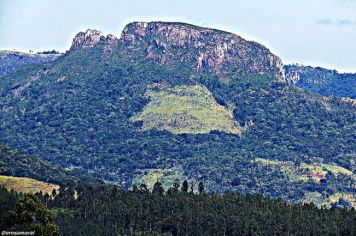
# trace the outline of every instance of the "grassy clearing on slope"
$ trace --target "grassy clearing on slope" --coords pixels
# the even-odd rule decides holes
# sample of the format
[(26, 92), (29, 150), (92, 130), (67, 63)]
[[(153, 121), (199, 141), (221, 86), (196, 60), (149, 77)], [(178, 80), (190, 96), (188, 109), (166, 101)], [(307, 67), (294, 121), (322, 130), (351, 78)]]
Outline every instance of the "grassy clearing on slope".
[(154, 184), (158, 181), (161, 182), (164, 188), (167, 189), (172, 186), (175, 180), (177, 179), (181, 179), (181, 172), (177, 169), (150, 169), (144, 174), (135, 178), (133, 182), (133, 184), (139, 185), (143, 183), (146, 184), (146, 185), (148, 189), (152, 189)]
[(0, 175), (0, 186), (4, 187), (9, 190), (13, 189), (13, 190), (17, 192), (28, 193), (34, 193), (42, 191), (43, 193), (47, 193), (51, 194), (53, 190), (54, 189), (58, 190), (59, 189), (59, 185), (52, 184), (44, 182), (29, 178), (16, 177), (10, 176), (4, 176)]
[(193, 86), (178, 86), (171, 88), (160, 88), (156, 87), (148, 90), (145, 95), (150, 99), (150, 101), (141, 113), (131, 119), (133, 121), (143, 121), (143, 130), (146, 130), (154, 128), (161, 130), (166, 130), (176, 134), (183, 133), (208, 133), (211, 131), (216, 130), (236, 134), (240, 132), (239, 126), (233, 119), (232, 110), (218, 104), (215, 100), (210, 91), (205, 87), (201, 85), (195, 85)]
[(253, 161), (267, 167), (273, 169), (277, 169), (281, 171), (287, 175), (291, 181), (306, 181), (309, 179), (307, 175), (304, 174), (299, 172), (299, 167), (294, 165), (294, 163), (289, 161), (283, 161), (271, 160), (263, 158), (257, 158)]
[(328, 201), (331, 203), (335, 203), (339, 201), (341, 199), (343, 199), (351, 204), (352, 207), (356, 209), (356, 198), (353, 194), (349, 193), (337, 193), (330, 196), (329, 195)]
[(324, 206), (328, 208), (329, 208), (335, 203), (339, 202), (340, 199), (342, 199), (349, 203), (352, 207), (356, 209), (356, 198), (350, 193), (341, 193), (339, 192), (326, 197), (322, 194), (318, 192), (306, 192), (304, 195), (302, 202), (305, 203), (313, 203), (319, 207)]
[(267, 167), (276, 169), (276, 167), (288, 175), (296, 177), (294, 180), (302, 180), (306, 181), (310, 179), (318, 182), (325, 177), (328, 172), (330, 172), (334, 175), (337, 176), (340, 174), (351, 176), (356, 180), (356, 176), (349, 170), (337, 165), (333, 163), (328, 164), (320, 163), (311, 163), (313, 164), (302, 163), (298, 166), (295, 166), (292, 162), (288, 162), (273, 160), (262, 158), (257, 158), (253, 161)]
[[(283, 161), (271, 160), (263, 158), (257, 158), (253, 161), (267, 168), (274, 170), (279, 170), (285, 174), (292, 181), (306, 181), (311, 180), (319, 183), (321, 179), (325, 179), (328, 172), (330, 172), (335, 176), (342, 174), (350, 176), (356, 180), (356, 176), (349, 170), (337, 165), (334, 163), (325, 164), (323, 163), (311, 163), (313, 164), (301, 163), (300, 165), (296, 165), (292, 162), (288, 161)], [(316, 191), (309, 192), (305, 192), (302, 200), (301, 201), (305, 203), (310, 203), (312, 202), (316, 205), (320, 207), (325, 206), (329, 208), (333, 203), (337, 203), (341, 198), (348, 202), (350, 205), (356, 209), (356, 199), (351, 193), (343, 192), (338, 192), (333, 194), (329, 196)]]
[(309, 176), (316, 181), (320, 181), (320, 179), (324, 178), (328, 172), (330, 172), (336, 176), (340, 174), (344, 174), (346, 175), (353, 176), (352, 172), (351, 171), (344, 168), (335, 164), (328, 164), (316, 163), (310, 164), (302, 163), (300, 166), (300, 168), (308, 171), (309, 172)]

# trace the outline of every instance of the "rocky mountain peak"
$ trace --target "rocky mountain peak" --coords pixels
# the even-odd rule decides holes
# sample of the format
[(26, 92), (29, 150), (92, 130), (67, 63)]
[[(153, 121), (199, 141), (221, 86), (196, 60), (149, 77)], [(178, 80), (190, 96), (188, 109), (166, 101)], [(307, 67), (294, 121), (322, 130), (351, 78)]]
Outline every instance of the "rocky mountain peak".
[(74, 37), (70, 50), (71, 52), (80, 48), (88, 48), (93, 47), (100, 42), (105, 42), (105, 51), (107, 52), (111, 52), (113, 48), (113, 46), (117, 44), (119, 41), (114, 35), (110, 34), (106, 36), (100, 31), (93, 29), (89, 29), (84, 32), (80, 32)]
[(124, 29), (119, 40), (130, 48), (135, 50), (144, 48), (147, 59), (155, 60), (162, 64), (170, 63), (172, 61), (188, 62), (193, 65), (195, 70), (199, 72), (207, 71), (214, 72), (218, 75), (224, 76), (228, 71), (254, 73), (259, 74), (272, 73), (280, 81), (284, 81), (284, 73), (283, 64), (280, 58), (273, 54), (265, 47), (257, 43), (246, 40), (235, 34), (223, 31), (195, 26), (190, 24), (170, 22), (134, 22), (127, 25)]
[(79, 32), (74, 38), (70, 49), (71, 51), (75, 50), (79, 48), (93, 47), (94, 46), (102, 40), (106, 39), (105, 38), (105, 37), (101, 31), (89, 29), (84, 32)]

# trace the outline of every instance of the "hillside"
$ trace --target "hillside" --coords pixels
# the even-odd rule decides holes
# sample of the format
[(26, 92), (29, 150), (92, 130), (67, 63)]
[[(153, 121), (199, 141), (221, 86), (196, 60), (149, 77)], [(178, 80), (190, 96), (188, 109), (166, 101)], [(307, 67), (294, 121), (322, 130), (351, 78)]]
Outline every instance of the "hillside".
[(315, 67), (298, 65), (287, 65), (283, 68), (285, 68), (286, 75), (286, 79), (290, 84), (294, 84), (308, 91), (315, 92), (326, 96), (347, 97), (352, 99), (356, 99), (356, 73), (339, 73), (335, 70), (331, 70), (319, 67)]
[(32, 65), (44, 63), (52, 61), (58, 58), (61, 54), (56, 52), (52, 52), (38, 53), (37, 54), (31, 53), (26, 53), (15, 51), (6, 50), (2, 50), (1, 52), (0, 50), (0, 78), (14, 71), (18, 68), (25, 65)]
[(51, 194), (53, 190), (57, 190), (59, 189), (59, 185), (52, 184), (37, 180), (29, 178), (23, 178), (19, 177), (7, 176), (0, 175), (0, 186), (5, 188), (9, 190), (13, 190), (17, 192), (26, 193), (39, 193), (39, 192)]
[(25, 179), (34, 179), (46, 182), (49, 182), (62, 185), (71, 185), (76, 183), (82, 180), (89, 182), (96, 182), (95, 180), (88, 177), (85, 173), (78, 171), (74, 169), (64, 169), (55, 164), (51, 164), (34, 156), (29, 156), (18, 150), (10, 147), (6, 145), (0, 144), (0, 176), (10, 176), (25, 177)]
[[(281, 197), (292, 202), (308, 201), (310, 194), (316, 196), (313, 201), (326, 202), (331, 195), (346, 196), (355, 194), (354, 163), (356, 149), (354, 137), (356, 112), (353, 104), (334, 97), (323, 97), (286, 84), (283, 75), (284, 71), (281, 60), (262, 45), (244, 39), (231, 33), (179, 23), (152, 22), (148, 23), (135, 22), (127, 25), (119, 39), (111, 35), (105, 36), (95, 29), (79, 33), (74, 39), (70, 51), (53, 62), (20, 69), (0, 80), (0, 104), (1, 110), (0, 141), (58, 166), (128, 188), (138, 181), (164, 178), (168, 181), (174, 178), (205, 182), (208, 191), (238, 191), (242, 193), (262, 193), (274, 198)], [(290, 173), (280, 168), (267, 166), (256, 162), (257, 157), (297, 167), (306, 174)], [(304, 164), (322, 168), (320, 178), (312, 178), (312, 168), (302, 168)], [(336, 173), (327, 169), (330, 165), (342, 171)]]
[(147, 130), (154, 128), (161, 130), (166, 130), (176, 134), (181, 133), (209, 133), (210, 131), (217, 130), (229, 133), (239, 133), (240, 131), (238, 125), (234, 124), (232, 111), (223, 106), (219, 105), (215, 100), (209, 90), (205, 87), (201, 85), (195, 85), (193, 86), (178, 86), (171, 88), (165, 88), (154, 87), (148, 90), (145, 94), (150, 101), (141, 113), (136, 116), (132, 117), (131, 121), (143, 121), (142, 129)]

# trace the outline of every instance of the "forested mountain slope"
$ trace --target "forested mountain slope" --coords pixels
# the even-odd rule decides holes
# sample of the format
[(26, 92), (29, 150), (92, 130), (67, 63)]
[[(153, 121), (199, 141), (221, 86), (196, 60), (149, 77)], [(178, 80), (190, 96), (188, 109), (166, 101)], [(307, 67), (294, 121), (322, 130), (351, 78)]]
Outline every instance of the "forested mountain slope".
[(289, 83), (294, 84), (306, 90), (318, 93), (322, 95), (328, 96), (345, 97), (353, 99), (356, 99), (356, 73), (339, 73), (335, 70), (331, 70), (319, 67), (315, 67), (298, 65), (285, 65), (286, 79)]
[[(6, 176), (13, 176), (29, 178), (66, 186), (70, 185), (74, 185), (80, 181), (95, 182), (100, 182), (86, 176), (83, 173), (68, 169), (65, 170), (57, 165), (49, 163), (34, 156), (29, 156), (18, 150), (10, 147), (6, 145), (0, 144), (0, 180), (3, 176), (2, 180), (6, 179), (5, 175)], [(1, 181), (0, 186), (6, 186), (6, 182)], [(18, 182), (22, 182), (17, 179), (12, 179)]]
[(124, 30), (120, 39), (92, 30), (77, 35), (69, 52), (52, 62), (28, 68), (22, 68), (0, 80), (0, 141), (54, 164), (110, 182), (117, 183), (126, 188), (142, 180), (153, 182), (158, 179), (169, 186), (175, 178), (206, 182), (207, 191), (239, 191), (243, 193), (261, 193), (291, 201), (313, 201), (320, 204), (329, 202), (333, 199), (346, 198), (351, 205), (355, 200), (355, 105), (333, 97), (323, 97), (288, 85), (284, 80), (284, 69), (280, 59), (263, 46), (230, 33), (178, 23), (153, 22), (149, 23), (136, 22), (128, 25)]
[(61, 54), (55, 51), (33, 54), (35, 53), (26, 53), (15, 51), (4, 50), (0, 50), (0, 77), (2, 77), (12, 72), (18, 68), (25, 65), (31, 65), (44, 63), (52, 61), (58, 58)]

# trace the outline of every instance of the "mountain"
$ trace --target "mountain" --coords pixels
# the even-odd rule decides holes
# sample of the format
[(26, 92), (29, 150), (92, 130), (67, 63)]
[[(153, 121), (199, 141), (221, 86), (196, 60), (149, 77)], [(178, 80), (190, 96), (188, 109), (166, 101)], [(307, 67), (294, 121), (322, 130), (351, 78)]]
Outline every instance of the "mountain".
[(157, 61), (161, 65), (168, 65), (173, 62), (186, 63), (191, 67), (198, 72), (213, 72), (222, 77), (241, 73), (258, 74), (274, 76), (279, 80), (283, 80), (283, 66), (280, 58), (274, 55), (265, 47), (257, 43), (245, 40), (239, 36), (234, 34), (222, 31), (199, 27), (187, 24), (177, 23), (151, 22), (151, 23), (134, 22), (126, 26), (123, 31), (121, 36), (121, 40), (130, 50), (145, 50), (144, 54), (146, 59)]
[(169, 187), (175, 180), (204, 181), (209, 192), (238, 191), (242, 193), (262, 193), (274, 198), (281, 197), (291, 202), (314, 202), (321, 205), (340, 198), (354, 203), (355, 190), (355, 107), (354, 103), (335, 97), (327, 97), (306, 91), (286, 83), (282, 61), (265, 47), (257, 43), (246, 40), (232, 33), (180, 23), (154, 22), (135, 22), (127, 25), (119, 38), (93, 30), (77, 34), (69, 51), (54, 61), (43, 64), (20, 68), (0, 80), (0, 141), (57, 166), (128, 188), (143, 181), (152, 185), (157, 180)]
[[(21, 184), (21, 180), (11, 176), (25, 177), (25, 180), (30, 180), (27, 182), (27, 186), (33, 183), (37, 183), (38, 180), (52, 183), (58, 185), (66, 186), (75, 184), (82, 180), (86, 180), (88, 182), (97, 183), (101, 182), (88, 177), (84, 173), (76, 172), (76, 170), (66, 169), (61, 168), (55, 164), (51, 164), (34, 156), (29, 156), (22, 152), (16, 149), (10, 147), (6, 145), (0, 144), (0, 186), (5, 187), (9, 184), (16, 183)], [(5, 182), (4, 180), (10, 180)], [(33, 187), (37, 187), (37, 185)]]
[(46, 52), (34, 54), (32, 53), (26, 53), (15, 51), (3, 50), (1, 51), (0, 52), (0, 77), (2, 77), (22, 66), (25, 65), (31, 65), (49, 62), (54, 60), (58, 58), (61, 54), (55, 51)]
[(284, 67), (286, 74), (285, 72), (286, 79), (288, 83), (293, 84), (305, 90), (318, 93), (322, 95), (328, 96), (345, 97), (353, 99), (356, 99), (356, 73), (339, 73), (335, 70), (331, 70), (319, 67), (315, 67), (298, 65), (287, 65)]

